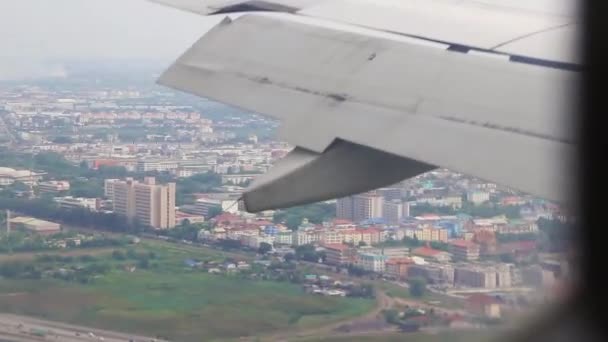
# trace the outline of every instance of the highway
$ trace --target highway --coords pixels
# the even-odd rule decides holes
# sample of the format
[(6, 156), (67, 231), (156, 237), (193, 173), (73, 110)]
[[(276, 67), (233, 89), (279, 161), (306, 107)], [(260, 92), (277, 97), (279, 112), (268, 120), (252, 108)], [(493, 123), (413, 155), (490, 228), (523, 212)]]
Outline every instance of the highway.
[(129, 341), (138, 342), (165, 342), (167, 341), (148, 337), (128, 334), (105, 330), (95, 329), (79, 326), (21, 316), (9, 314), (0, 313), (0, 341), (29, 342), (49, 341), (74, 342), (80, 342), (84, 341), (125, 342)]

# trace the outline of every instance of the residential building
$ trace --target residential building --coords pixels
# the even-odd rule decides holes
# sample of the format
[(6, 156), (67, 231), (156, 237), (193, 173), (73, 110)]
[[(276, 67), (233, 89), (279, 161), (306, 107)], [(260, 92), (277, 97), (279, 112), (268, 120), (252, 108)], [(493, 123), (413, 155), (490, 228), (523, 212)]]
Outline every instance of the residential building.
[(471, 241), (463, 240), (454, 240), (449, 242), (449, 252), (453, 255), (455, 260), (460, 260), (473, 261), (479, 259), (480, 249), (479, 245)]
[(19, 217), (11, 218), (8, 223), (11, 229), (20, 229), (29, 231), (35, 233), (46, 235), (54, 234), (60, 232), (61, 228), (60, 224), (31, 217), (21, 216)]
[(490, 193), (485, 191), (473, 190), (475, 191), (471, 191), (467, 192), (467, 201), (472, 203), (476, 205), (479, 205), (489, 201), (490, 199)]
[(70, 188), (70, 183), (67, 181), (48, 181), (46, 182), (39, 182), (38, 185), (38, 189), (40, 193), (56, 193), (64, 191), (68, 191)]
[(428, 195), (422, 196), (415, 201), (418, 203), (424, 203), (435, 206), (458, 208), (462, 208), (462, 197), (458, 194), (450, 194), (448, 195), (438, 196), (432, 195)]
[(177, 209), (175, 218), (176, 222), (176, 226), (186, 222), (190, 224), (204, 223), (205, 221), (205, 217), (201, 215), (191, 214), (183, 212), (182, 212), (178, 210)]
[(421, 264), (417, 264), (415, 263), (408, 268), (407, 277), (421, 277), (425, 278), (428, 282), (434, 284), (441, 285), (454, 286), (455, 271), (453, 266), (448, 264), (427, 263)]
[(115, 184), (122, 181), (119, 179), (105, 179), (104, 182), (104, 196), (109, 199), (113, 199), (114, 195), (114, 184)]
[(535, 221), (529, 221), (531, 222), (520, 220), (511, 220), (508, 224), (504, 225), (498, 227), (498, 233), (505, 234), (523, 234), (538, 233), (538, 226)]
[(386, 256), (390, 259), (395, 258), (404, 258), (409, 256), (409, 252), (410, 252), (409, 248), (405, 247), (383, 247), (381, 250), (381, 254)]
[(535, 265), (528, 267), (521, 270), (521, 279), (524, 285), (529, 286), (540, 288), (546, 288), (554, 285), (556, 281), (555, 272), (548, 270), (544, 269), (538, 265)]
[(17, 181), (21, 182), (25, 184), (31, 185), (37, 182), (42, 179), (43, 173), (39, 173), (33, 172), (29, 170), (16, 170), (11, 168), (5, 167), (0, 167), (0, 186), (10, 185)]
[(154, 177), (146, 177), (142, 183), (129, 178), (124, 181), (116, 181), (111, 183), (113, 194), (113, 206), (115, 212), (132, 220), (136, 219), (141, 223), (159, 229), (173, 228), (176, 224), (175, 215), (175, 183), (169, 183), (165, 185), (156, 184)]
[(196, 201), (192, 210), (191, 211), (196, 214), (202, 215), (207, 219), (209, 219), (211, 215), (218, 212), (222, 212), (222, 200), (215, 199), (209, 198), (200, 198), (196, 200)]
[(221, 183), (224, 184), (230, 184), (237, 185), (245, 183), (251, 181), (256, 177), (260, 175), (258, 174), (224, 174), (222, 175), (221, 176)]
[(325, 248), (326, 258), (326, 263), (332, 265), (344, 265), (354, 263), (356, 254), (356, 249), (347, 245), (343, 244), (324, 244), (323, 247)]
[(488, 265), (478, 264), (465, 264), (455, 266), (455, 284), (459, 286), (489, 288), (487, 289), (498, 288), (511, 287), (513, 283), (511, 275), (513, 271), (511, 266), (507, 264), (492, 264)]
[(443, 242), (447, 242), (448, 240), (449, 233), (447, 229), (434, 227), (430, 226), (424, 226), (419, 228), (406, 230), (405, 236), (413, 238), (414, 237), (421, 241), (434, 242), (432, 241)]
[(322, 239), (323, 234), (320, 232), (299, 230), (292, 233), (293, 234), (292, 238), (292, 242), (295, 246), (299, 246), (309, 244), (311, 244), (315, 242), (321, 241)]
[(455, 284), (459, 286), (485, 288), (497, 288), (496, 276), (496, 272), (493, 268), (473, 265), (463, 265), (455, 268)]
[(421, 257), (427, 260), (438, 262), (448, 262), (452, 259), (449, 253), (444, 251), (434, 249), (427, 246), (416, 248), (411, 251), (411, 255)]
[(290, 231), (281, 231), (283, 232), (278, 232), (276, 236), (275, 237), (275, 244), (292, 245), (293, 243), (293, 233)]
[(337, 229), (327, 229), (329, 230), (325, 230), (323, 234), (322, 239), (323, 244), (331, 245), (340, 244), (345, 241), (344, 232), (343, 230)]
[(407, 278), (408, 272), (408, 266), (415, 264), (410, 258), (404, 257), (397, 257), (395, 258), (389, 258), (385, 263), (385, 268), (386, 274), (399, 280), (403, 280)]
[(52, 200), (57, 203), (60, 207), (65, 209), (84, 208), (88, 209), (92, 211), (96, 211), (99, 206), (99, 202), (97, 198), (77, 198), (70, 196), (64, 197), (56, 197)]
[(367, 253), (359, 253), (357, 260), (357, 265), (365, 270), (379, 273), (383, 273), (385, 270), (385, 264), (387, 257), (383, 255)]
[(468, 311), (474, 314), (479, 316), (483, 316), (493, 318), (500, 318), (501, 314), (500, 307), (501, 302), (497, 299), (491, 296), (484, 294), (477, 293), (470, 296), (466, 299), (465, 308)]

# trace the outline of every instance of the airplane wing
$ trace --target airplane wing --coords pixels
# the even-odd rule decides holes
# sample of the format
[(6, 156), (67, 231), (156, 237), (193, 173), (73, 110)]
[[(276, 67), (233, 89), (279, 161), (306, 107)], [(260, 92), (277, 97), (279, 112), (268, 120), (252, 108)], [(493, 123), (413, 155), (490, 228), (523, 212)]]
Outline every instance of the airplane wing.
[(571, 114), (577, 94), (580, 65), (577, 46), (579, 27), (574, 7), (567, 1), (343, 0), (190, 1), (153, 0), (204, 15), (214, 15), (247, 12), (233, 20), (227, 17), (198, 41), (161, 76), (158, 83), (214, 100), (279, 119), (282, 123), (278, 136), (297, 147), (267, 173), (254, 181), (244, 195), (245, 207), (251, 212), (297, 205), (359, 193), (400, 181), (438, 167), (443, 167), (491, 181), (558, 202), (569, 202), (570, 175), (565, 169), (576, 148), (574, 121)]

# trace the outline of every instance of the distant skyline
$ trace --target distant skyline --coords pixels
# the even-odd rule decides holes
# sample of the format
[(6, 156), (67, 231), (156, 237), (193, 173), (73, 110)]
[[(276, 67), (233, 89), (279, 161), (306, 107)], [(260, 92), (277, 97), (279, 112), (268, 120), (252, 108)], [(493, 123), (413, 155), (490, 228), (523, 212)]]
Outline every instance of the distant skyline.
[(222, 18), (210, 18), (180, 11), (143, 0), (0, 0), (0, 12), (2, 16), (0, 23), (0, 79), (24, 76), (34, 76), (51, 68), (55, 71), (62, 66), (53, 63), (72, 60), (136, 60), (166, 62), (170, 63), (174, 60)]

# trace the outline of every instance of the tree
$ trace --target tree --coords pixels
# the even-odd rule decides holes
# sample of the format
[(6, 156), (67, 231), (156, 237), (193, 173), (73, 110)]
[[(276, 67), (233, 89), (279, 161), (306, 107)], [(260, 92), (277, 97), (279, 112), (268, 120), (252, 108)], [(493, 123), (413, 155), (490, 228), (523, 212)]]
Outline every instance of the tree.
[(367, 243), (365, 241), (361, 240), (360, 242), (359, 240), (358, 246), (361, 247), (367, 246)]
[(434, 249), (445, 251), (448, 251), (449, 247), (447, 243), (442, 242), (438, 241), (432, 241), (431, 243), (430, 241), (430, 246)]
[(114, 258), (116, 260), (125, 260), (126, 258), (125, 254), (122, 252), (118, 250), (114, 250), (112, 253), (112, 258)]
[(412, 277), (409, 281), (410, 294), (414, 297), (420, 298), (420, 297), (424, 296), (426, 290), (426, 286), (427, 284), (426, 279), (425, 279), (421, 277)]
[(386, 322), (390, 324), (398, 324), (399, 322), (399, 313), (397, 310), (393, 309), (387, 309), (382, 312)]
[(148, 269), (149, 267), (149, 260), (146, 258), (141, 258), (138, 262), (138, 267), (142, 269)]
[(272, 247), (273, 248), (271, 244), (265, 242), (261, 242), (259, 247), (258, 249), (258, 253), (261, 254), (266, 254), (271, 251), (272, 251)]
[(296, 258), (294, 254), (292, 253), (287, 253), (286, 255), (285, 253), (284, 260), (287, 262), (291, 262), (295, 260)]
[(288, 228), (292, 230), (295, 230), (302, 224), (303, 218), (299, 216), (287, 216), (286, 222), (285, 223)]
[(331, 219), (335, 217), (335, 211), (336, 209), (335, 204), (321, 203), (316, 203), (312, 204), (293, 207), (283, 210), (276, 211), (273, 217), (273, 222), (278, 223), (284, 222), (290, 229), (295, 230), (302, 222), (304, 218), (308, 218), (309, 222), (318, 224)]
[(57, 144), (69, 144), (73, 143), (73, 141), (71, 137), (67, 136), (56, 136), (52, 141)]

